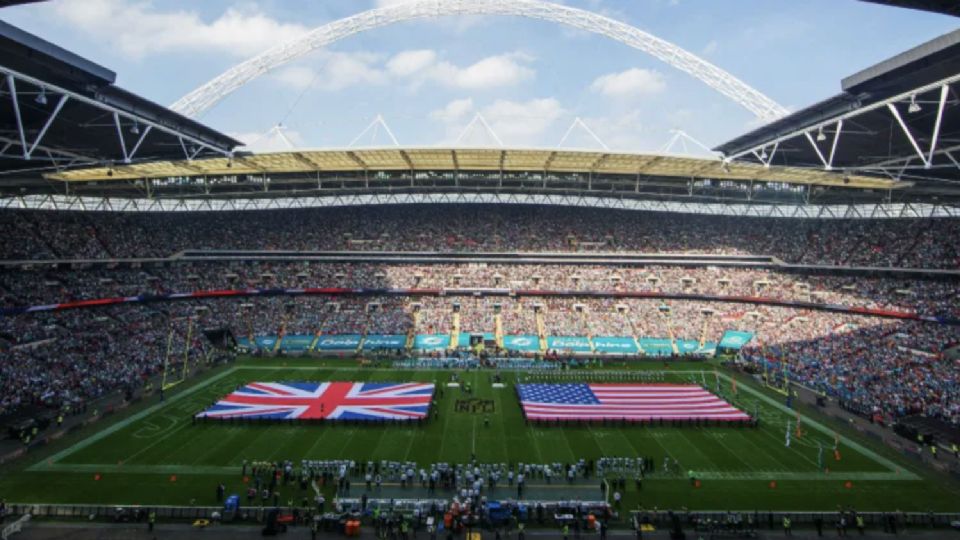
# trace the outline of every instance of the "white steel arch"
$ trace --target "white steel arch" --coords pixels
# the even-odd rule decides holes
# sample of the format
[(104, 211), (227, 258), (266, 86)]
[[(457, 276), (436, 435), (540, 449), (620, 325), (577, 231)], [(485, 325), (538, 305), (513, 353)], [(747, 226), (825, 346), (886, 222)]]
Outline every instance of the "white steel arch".
[(274, 47), (237, 65), (186, 95), (171, 106), (173, 110), (189, 117), (196, 117), (251, 80), (283, 64), (310, 52), (352, 35), (404, 21), (454, 15), (511, 15), (553, 22), (604, 36), (645, 52), (695, 77), (765, 121), (770, 121), (785, 115), (788, 111), (776, 102), (727, 72), (676, 45), (622, 22), (588, 11), (539, 0), (412, 0), (405, 3), (369, 10), (319, 27), (297, 39)]

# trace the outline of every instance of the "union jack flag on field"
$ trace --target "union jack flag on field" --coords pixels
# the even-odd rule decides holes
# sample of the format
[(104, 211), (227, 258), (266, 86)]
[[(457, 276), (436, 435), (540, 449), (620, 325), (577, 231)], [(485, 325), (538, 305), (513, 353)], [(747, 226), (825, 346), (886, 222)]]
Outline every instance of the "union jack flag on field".
[(434, 392), (434, 384), (425, 383), (298, 382), (255, 382), (246, 385), (223, 398), (196, 416), (210, 418), (246, 418), (283, 420), (296, 419), (366, 420), (418, 420), (426, 417)]

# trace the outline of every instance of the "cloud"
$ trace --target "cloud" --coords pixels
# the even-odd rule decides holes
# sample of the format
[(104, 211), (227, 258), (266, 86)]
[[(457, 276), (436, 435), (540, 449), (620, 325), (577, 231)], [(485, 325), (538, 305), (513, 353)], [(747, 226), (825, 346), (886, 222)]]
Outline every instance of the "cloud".
[(317, 76), (317, 72), (312, 68), (305, 66), (287, 66), (275, 72), (272, 76), (279, 82), (284, 85), (298, 90), (302, 90), (313, 84)]
[(250, 132), (228, 133), (228, 135), (244, 143), (244, 149), (249, 151), (260, 152), (271, 152), (288, 151), (294, 148), (301, 148), (306, 146), (303, 138), (299, 131), (282, 127), (280, 128), (272, 128), (265, 132)]
[(475, 90), (512, 86), (535, 77), (535, 71), (525, 65), (533, 60), (530, 56), (516, 52), (486, 57), (468, 66), (460, 67), (450, 62), (439, 60), (439, 55), (433, 50), (415, 50), (398, 53), (387, 62), (387, 70), (395, 76), (406, 79), (415, 88), (429, 81), (458, 89)]
[(637, 68), (632, 68), (621, 72), (607, 74), (599, 77), (591, 84), (590, 89), (595, 92), (611, 97), (622, 98), (643, 95), (651, 95), (659, 93), (666, 89), (666, 83), (663, 75), (657, 71)]
[(259, 53), (279, 43), (294, 38), (308, 30), (302, 25), (277, 21), (253, 6), (245, 4), (241, 7), (230, 7), (213, 21), (203, 21), (197, 12), (185, 10), (162, 11), (147, 1), (123, 0), (62, 0), (53, 4), (57, 20), (98, 39), (105, 40), (123, 55), (134, 58), (169, 52), (202, 51), (224, 52), (241, 57)]
[(647, 119), (639, 109), (634, 109), (615, 115), (608, 115), (584, 118), (584, 122), (593, 129), (602, 140), (613, 150), (628, 151), (633, 152), (652, 149), (662, 144), (646, 125)]
[(442, 108), (432, 111), (429, 115), (431, 119), (449, 123), (458, 122), (462, 120), (474, 111), (474, 103), (472, 98), (465, 98), (452, 101)]
[(514, 85), (520, 82), (533, 78), (534, 71), (518, 63), (529, 61), (529, 57), (514, 53), (503, 55), (487, 57), (465, 68), (453, 70), (449, 79), (454, 85), (464, 89), (479, 89)]
[(303, 90), (310, 87), (328, 91), (336, 91), (359, 85), (383, 85), (388, 83), (390, 79), (387, 72), (377, 66), (380, 56), (375, 54), (363, 52), (322, 52), (320, 58), (321, 68), (300, 64), (283, 67), (271, 75), (277, 82), (296, 90)]
[(435, 65), (437, 61), (437, 52), (427, 49), (425, 50), (416, 50), (404, 51), (394, 56), (388, 61), (386, 66), (389, 72), (396, 76), (404, 77), (413, 75)]
[(716, 53), (719, 47), (719, 44), (717, 40), (710, 40), (703, 48), (701, 53), (705, 56), (710, 56)]
[[(480, 108), (476, 106), (472, 98), (465, 98), (451, 101), (441, 108), (430, 112), (430, 118), (444, 124), (448, 143), (457, 137), (474, 117), (476, 112), (480, 112), (498, 137), (507, 145), (525, 144), (532, 145), (541, 144), (546, 134), (555, 127), (556, 122), (568, 113), (556, 98), (542, 98), (523, 101), (515, 101), (500, 99)], [(474, 131), (482, 132), (484, 128), (477, 126)]]
[(325, 90), (338, 90), (359, 84), (368, 85), (376, 85), (385, 84), (389, 81), (386, 73), (375, 66), (378, 56), (373, 54), (360, 52), (361, 53), (331, 53), (320, 81), (318, 87)]
[(567, 113), (558, 100), (554, 98), (541, 98), (520, 102), (508, 100), (497, 100), (483, 109), (483, 115), (500, 138), (507, 144), (532, 144), (540, 142), (540, 138), (554, 125), (556, 121)]
[(414, 90), (427, 83), (463, 90), (481, 90), (514, 85), (535, 76), (534, 71), (521, 64), (531, 59), (519, 53), (510, 53), (487, 57), (465, 67), (461, 67), (449, 62), (439, 60), (437, 52), (429, 49), (402, 51), (383, 62), (382, 55), (366, 52), (316, 52), (311, 58), (311, 64), (317, 64), (323, 67), (314, 67), (303, 62), (278, 69), (272, 76), (277, 82), (296, 90), (312, 87), (323, 90), (334, 91), (358, 85), (384, 85), (390, 83), (407, 86)]

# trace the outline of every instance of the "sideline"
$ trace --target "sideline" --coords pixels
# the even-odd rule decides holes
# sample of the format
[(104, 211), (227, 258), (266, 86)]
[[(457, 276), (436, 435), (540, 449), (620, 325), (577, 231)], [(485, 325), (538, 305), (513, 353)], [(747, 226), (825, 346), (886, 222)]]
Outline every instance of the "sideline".
[[(907, 469), (900, 467), (890, 460), (863, 446), (844, 435), (838, 433), (841, 442), (851, 448), (887, 468), (889, 472), (896, 475), (897, 479), (910, 480), (921, 480), (920, 476)], [(740, 387), (766, 403), (789, 415), (796, 415), (797, 411), (788, 408), (784, 405), (756, 389), (749, 384), (741, 384)], [(833, 435), (834, 431), (806, 415), (800, 412), (800, 416), (806, 424), (829, 436)], [(733, 380), (728, 374), (718, 371), (719, 376), (729, 383)]]
[(239, 366), (234, 366), (229, 369), (211, 377), (171, 397), (144, 409), (135, 414), (117, 422), (102, 430), (41, 461), (23, 470), (32, 472), (50, 470), (51, 465), (57, 463), (65, 457), (90, 445), (171, 404), (175, 403), (212, 384), (232, 374), (239, 369), (246, 369)]

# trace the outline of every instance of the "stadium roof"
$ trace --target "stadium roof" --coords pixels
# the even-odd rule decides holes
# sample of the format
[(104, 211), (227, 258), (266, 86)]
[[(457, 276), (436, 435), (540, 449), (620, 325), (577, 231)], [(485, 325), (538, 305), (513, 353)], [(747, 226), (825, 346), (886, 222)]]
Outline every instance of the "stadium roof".
[[(8, 208), (97, 209), (120, 211), (213, 210), (446, 202), (581, 205), (665, 211), (731, 213), (735, 215), (847, 216), (861, 217), (877, 214), (888, 217), (906, 215), (898, 209), (873, 209), (868, 206), (889, 203), (906, 204), (923, 203), (900, 197), (891, 202), (889, 193), (907, 191), (910, 185), (885, 178), (853, 176), (820, 170), (739, 163), (725, 164), (720, 160), (671, 155), (578, 150), (504, 148), (385, 147), (290, 151), (192, 160), (164, 161), (65, 171), (47, 175), (43, 183), (14, 194), (0, 187), (0, 206)], [(949, 208), (926, 212), (931, 215), (957, 215), (960, 211)]]
[(35, 3), (47, 0), (0, 0), (0, 8), (8, 7), (18, 5)]
[(843, 79), (841, 93), (741, 136), (716, 148), (727, 159), (782, 166), (805, 167), (863, 175), (876, 175), (912, 183), (910, 191), (917, 196), (939, 201), (960, 202), (960, 96), (956, 90), (960, 79), (960, 30), (959, 29)]
[(955, 0), (861, 0), (863, 1), (891, 6), (941, 13), (954, 16), (960, 16), (960, 3)]
[[(950, 151), (960, 143), (960, 122), (952, 121), (959, 101), (951, 85), (960, 77), (960, 30), (845, 79), (842, 93), (720, 146), (725, 161), (668, 155), (524, 148), (383, 148), (307, 150), (260, 154), (232, 154), (239, 142), (194, 121), (114, 86), (115, 73), (0, 21), (0, 101), (11, 99), (18, 106), (0, 110), (0, 206), (7, 208), (198, 210), (368, 203), (368, 199), (410, 202), (447, 198), (458, 202), (506, 200), (544, 204), (558, 197), (566, 204), (625, 205), (642, 209), (678, 205), (679, 210), (742, 215), (778, 215), (843, 217), (957, 215), (960, 210), (960, 166)], [(930, 178), (931, 171), (959, 178)], [(0, 0), (0, 7), (21, 2)], [(701, 203), (720, 203), (714, 210)]]
[(114, 85), (116, 76), (112, 71), (0, 20), (0, 115), (0, 176), (20, 175), (25, 171), (59, 170), (72, 167), (196, 156), (223, 155), (242, 143), (212, 129)]
[(882, 178), (844, 176), (820, 170), (785, 167), (767, 167), (744, 163), (725, 165), (720, 160), (666, 155), (542, 149), (488, 148), (410, 148), (386, 147), (382, 148), (293, 151), (193, 160), (161, 161), (110, 167), (80, 169), (48, 174), (47, 179), (71, 182), (104, 182), (138, 179), (181, 177), (218, 177), (242, 175), (271, 175), (289, 173), (371, 173), (383, 171), (419, 172), (476, 171), (575, 173), (602, 175), (623, 175), (688, 179), (705, 178), (720, 180), (754, 180), (792, 184), (888, 189), (898, 187), (894, 181)]

